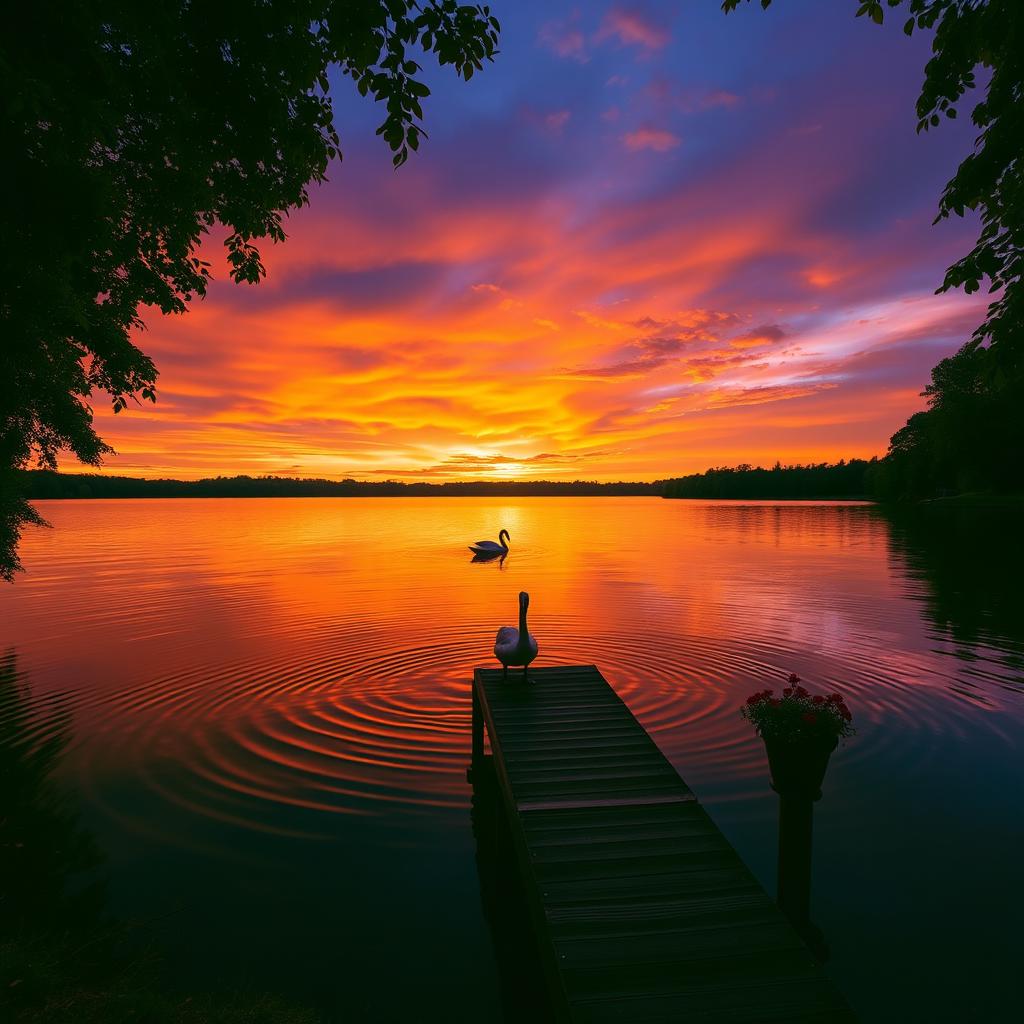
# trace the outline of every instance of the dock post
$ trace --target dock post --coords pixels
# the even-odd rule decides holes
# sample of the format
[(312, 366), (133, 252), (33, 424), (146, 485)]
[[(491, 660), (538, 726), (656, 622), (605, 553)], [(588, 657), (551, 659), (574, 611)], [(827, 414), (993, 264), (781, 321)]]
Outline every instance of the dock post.
[(803, 932), (809, 923), (812, 851), (813, 839), (813, 802), (805, 796), (779, 793), (779, 835), (777, 888), (779, 905), (798, 931)]
[(779, 830), (777, 880), (777, 901), (780, 908), (806, 943), (819, 963), (827, 962), (829, 950), (823, 933), (810, 919), (813, 835), (813, 804), (821, 796), (820, 789), (815, 795), (806, 789), (780, 789), (773, 785), (779, 796)]
[(480, 704), (480, 699), (474, 682), (472, 690), (472, 738), (471, 761), (467, 771), (467, 780), (473, 782), (474, 772), (483, 764), (484, 750), (484, 724), (482, 710)]

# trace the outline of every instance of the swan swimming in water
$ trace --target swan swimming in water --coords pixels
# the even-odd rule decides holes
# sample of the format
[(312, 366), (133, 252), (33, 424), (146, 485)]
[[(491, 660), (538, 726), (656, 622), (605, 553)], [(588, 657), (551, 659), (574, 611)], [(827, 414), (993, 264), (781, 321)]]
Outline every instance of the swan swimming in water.
[(478, 554), (485, 555), (493, 555), (508, 553), (510, 537), (507, 530), (502, 529), (499, 534), (499, 540), (497, 543), (489, 540), (479, 541), (475, 544), (469, 545), (469, 549)]
[(519, 628), (505, 626), (498, 630), (494, 647), (494, 653), (503, 666), (503, 678), (507, 679), (508, 667), (523, 665), (523, 679), (528, 681), (528, 665), (538, 656), (538, 641), (527, 631), (527, 611), (529, 603), (529, 596), (527, 592), (519, 592)]

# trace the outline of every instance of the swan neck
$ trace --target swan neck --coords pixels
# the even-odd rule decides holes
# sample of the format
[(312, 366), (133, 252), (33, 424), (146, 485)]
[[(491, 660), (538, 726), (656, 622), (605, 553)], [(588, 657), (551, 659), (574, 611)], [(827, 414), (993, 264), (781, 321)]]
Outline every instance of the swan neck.
[(525, 643), (528, 634), (527, 625), (527, 608), (525, 604), (520, 604), (519, 621), (519, 625), (520, 643)]

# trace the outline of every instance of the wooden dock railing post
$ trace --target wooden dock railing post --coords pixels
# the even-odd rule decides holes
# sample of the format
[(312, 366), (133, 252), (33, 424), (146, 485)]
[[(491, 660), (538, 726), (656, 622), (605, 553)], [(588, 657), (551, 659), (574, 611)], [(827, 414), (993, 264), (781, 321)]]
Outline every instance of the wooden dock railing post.
[(467, 780), (472, 782), (474, 773), (481, 766), (484, 755), (484, 721), (478, 693), (474, 684), (472, 688), (472, 738), (471, 761), (467, 771)]

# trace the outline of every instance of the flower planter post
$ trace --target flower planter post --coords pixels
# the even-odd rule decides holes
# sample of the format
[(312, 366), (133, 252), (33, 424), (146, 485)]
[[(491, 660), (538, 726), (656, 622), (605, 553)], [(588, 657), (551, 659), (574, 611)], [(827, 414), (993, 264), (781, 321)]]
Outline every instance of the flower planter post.
[(806, 742), (773, 740), (765, 738), (765, 744), (771, 771), (772, 787), (779, 796), (779, 832), (777, 878), (777, 903), (820, 961), (827, 959), (828, 951), (822, 932), (810, 921), (810, 899), (813, 843), (813, 804), (822, 797), (821, 786), (830, 756), (837, 744), (837, 739)]
[(787, 795), (780, 792), (777, 891), (777, 903), (800, 934), (806, 938), (810, 922), (809, 916), (813, 827), (813, 802), (802, 796)]
[(754, 694), (746, 703), (743, 713), (754, 725), (764, 742), (770, 768), (772, 789), (779, 795), (779, 828), (777, 894), (778, 904), (819, 961), (827, 960), (828, 950), (823, 935), (810, 919), (810, 903), (813, 827), (813, 805), (822, 795), (821, 787), (831, 754), (836, 748), (840, 737), (852, 734), (851, 717), (841, 696), (836, 693), (829, 697), (813, 696), (799, 684), (799, 678), (793, 675), (781, 698), (775, 698), (770, 690)]

